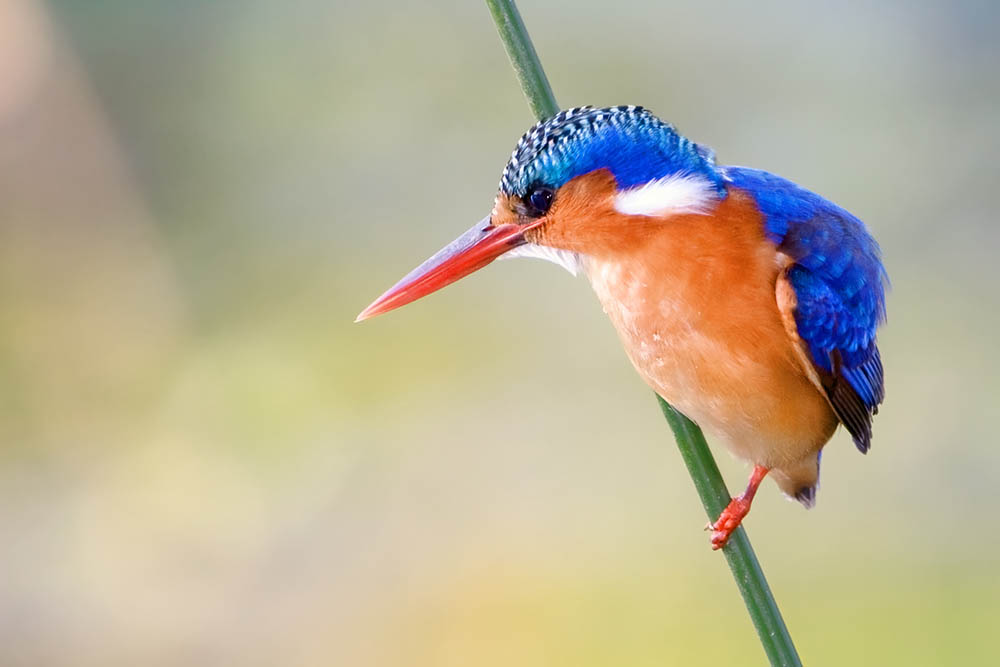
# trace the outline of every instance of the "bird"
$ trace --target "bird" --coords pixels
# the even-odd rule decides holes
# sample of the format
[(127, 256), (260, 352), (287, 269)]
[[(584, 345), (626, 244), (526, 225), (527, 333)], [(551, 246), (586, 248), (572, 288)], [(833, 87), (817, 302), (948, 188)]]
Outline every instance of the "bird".
[(721, 549), (747, 515), (759, 486), (768, 474), (783, 493), (809, 509), (816, 502), (822, 450), (842, 424), (862, 454), (871, 448), (873, 418), (884, 398), (884, 372), (875, 334), (886, 318), (885, 297), (888, 281), (879, 246), (860, 219), (820, 195), (765, 170), (716, 164), (714, 151), (683, 136), (671, 125), (639, 105), (569, 108), (537, 123), (519, 139), (505, 167), (490, 214), (403, 278), (359, 314), (357, 322), (388, 312), (448, 285), (502, 257), (537, 257), (586, 276), (638, 374), (655, 392), (753, 467), (746, 487), (710, 525), (712, 549)]

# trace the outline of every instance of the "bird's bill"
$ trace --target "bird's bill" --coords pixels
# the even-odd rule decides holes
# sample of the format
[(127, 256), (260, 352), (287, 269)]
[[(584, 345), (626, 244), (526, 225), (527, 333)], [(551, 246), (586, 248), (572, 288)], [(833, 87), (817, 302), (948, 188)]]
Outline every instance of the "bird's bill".
[(359, 322), (398, 308), (440, 289), (484, 267), (505, 253), (527, 242), (524, 236), (525, 231), (538, 225), (540, 221), (530, 225), (503, 224), (493, 227), (488, 216), (482, 220), (408, 274), (360, 313), (355, 321)]

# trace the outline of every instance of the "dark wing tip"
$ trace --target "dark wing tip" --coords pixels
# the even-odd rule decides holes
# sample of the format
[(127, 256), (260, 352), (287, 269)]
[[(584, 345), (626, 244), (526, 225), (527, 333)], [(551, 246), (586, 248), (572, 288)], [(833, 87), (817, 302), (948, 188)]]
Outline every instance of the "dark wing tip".
[[(855, 445), (862, 454), (866, 454), (871, 448), (872, 432), (872, 417), (877, 411), (877, 403), (871, 406), (841, 373), (838, 367), (827, 385), (828, 396), (837, 416), (851, 435)], [(881, 401), (882, 396), (881, 383), (879, 381), (876, 401)]]
[(867, 454), (871, 447), (871, 435), (870, 431), (862, 437), (859, 437), (852, 434), (854, 443), (859, 452), (863, 454)]

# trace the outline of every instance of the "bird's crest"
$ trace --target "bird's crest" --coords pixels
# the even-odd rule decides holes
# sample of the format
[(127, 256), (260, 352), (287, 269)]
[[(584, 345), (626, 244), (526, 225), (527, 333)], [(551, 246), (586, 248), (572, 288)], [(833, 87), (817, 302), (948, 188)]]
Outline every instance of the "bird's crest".
[(603, 108), (585, 106), (565, 110), (533, 126), (519, 140), (502, 174), (500, 189), (505, 194), (523, 196), (531, 187), (541, 184), (558, 188), (573, 178), (603, 168), (610, 169), (620, 188), (629, 188), (675, 174), (704, 175), (723, 193), (725, 188), (716, 169), (712, 151), (683, 137), (673, 127), (640, 106), (622, 106)]

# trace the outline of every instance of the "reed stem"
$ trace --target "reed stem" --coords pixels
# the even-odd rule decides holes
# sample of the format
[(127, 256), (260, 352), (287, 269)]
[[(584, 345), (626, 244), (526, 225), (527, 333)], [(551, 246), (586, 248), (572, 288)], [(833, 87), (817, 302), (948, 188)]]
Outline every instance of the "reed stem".
[[(772, 665), (784, 667), (801, 667), (801, 662), (745, 530), (741, 525), (732, 535), (723, 551), (765, 652)], [(550, 85), (516, 6), (514, 0), (485, 0), (531, 110), (539, 120), (554, 116), (559, 109)], [(710, 521), (714, 521), (731, 499), (716, 463), (700, 428), (657, 395), (661, 409), (674, 434), (678, 446)]]

